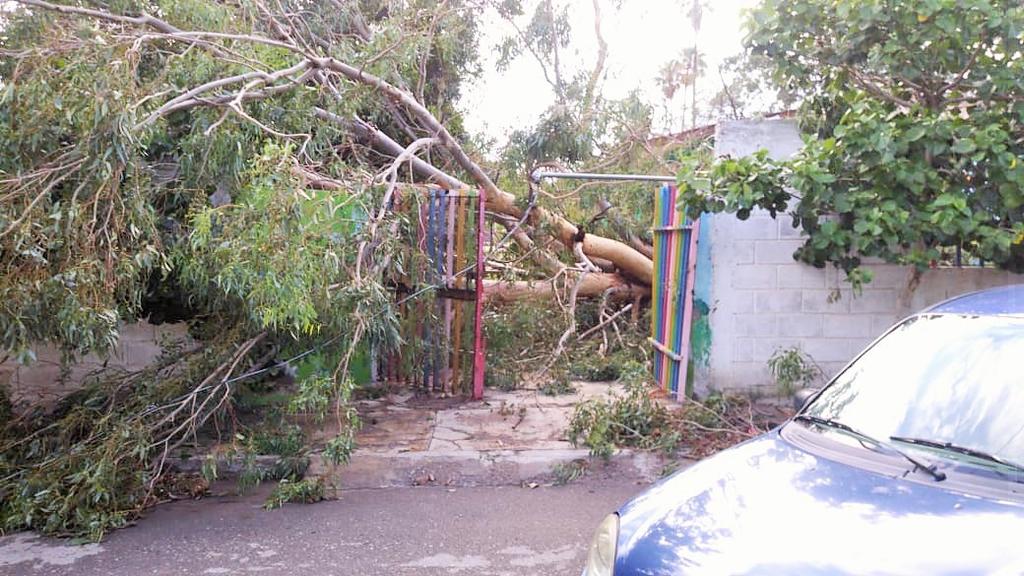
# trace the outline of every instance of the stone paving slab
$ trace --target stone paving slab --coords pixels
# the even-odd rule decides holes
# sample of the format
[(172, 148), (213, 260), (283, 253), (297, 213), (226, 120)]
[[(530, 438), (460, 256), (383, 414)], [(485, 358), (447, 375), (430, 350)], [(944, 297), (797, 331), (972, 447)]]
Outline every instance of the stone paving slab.
[(551, 407), (545, 410), (520, 404), (496, 408), (468, 408), (438, 412), (434, 424), (433, 436), (427, 450), (514, 450), (537, 449), (566, 449), (572, 447), (564, 438), (569, 416), (565, 411), (555, 410)]
[(362, 427), (358, 434), (357, 444), (361, 449), (377, 452), (391, 452), (422, 451), (427, 449), (430, 443), (436, 411), (430, 410), (417, 410), (396, 406), (387, 406), (369, 411), (361, 415)]
[[(357, 436), (358, 453), (381, 454), (398, 454), (408, 452), (439, 452), (510, 450), (564, 450), (572, 448), (564, 435), (576, 405), (587, 399), (605, 396), (611, 392), (621, 390), (619, 385), (606, 383), (576, 383), (576, 393), (558, 396), (547, 396), (535, 390), (495, 391), (487, 390), (482, 401), (453, 398), (435, 398), (408, 394), (394, 394), (386, 398), (359, 402), (357, 406), (363, 425)], [(332, 429), (323, 427), (311, 431), (314, 439), (324, 440), (333, 434)]]
[[(550, 481), (552, 469), (559, 464), (588, 460), (588, 450), (573, 447), (564, 436), (572, 414), (579, 402), (621, 391), (621, 386), (607, 383), (575, 383), (576, 393), (558, 396), (547, 396), (535, 390), (486, 391), (483, 401), (448, 398), (418, 397), (410, 394), (394, 395), (381, 399), (360, 402), (358, 407), (364, 426), (357, 436), (357, 449), (348, 465), (335, 468), (325, 465), (315, 457), (309, 473), (330, 475), (344, 487), (371, 488), (417, 485), (446, 485), (453, 486), (506, 485)], [(591, 464), (591, 470), (601, 469), (603, 474), (648, 481), (658, 476), (664, 464), (657, 456), (621, 450), (607, 463)]]
[[(533, 390), (521, 389), (504, 392), (500, 390), (486, 390), (483, 400), (475, 401), (464, 399), (419, 397), (408, 393), (392, 395), (383, 399), (359, 402), (357, 406), (362, 425), (356, 438), (359, 453), (396, 454), (407, 452), (435, 452), (505, 450), (565, 450), (571, 447), (563, 436), (576, 405), (588, 399), (602, 397), (621, 387), (614, 383), (577, 383), (577, 394), (550, 397)], [(314, 441), (329, 439), (334, 433), (329, 423), (309, 430)]]

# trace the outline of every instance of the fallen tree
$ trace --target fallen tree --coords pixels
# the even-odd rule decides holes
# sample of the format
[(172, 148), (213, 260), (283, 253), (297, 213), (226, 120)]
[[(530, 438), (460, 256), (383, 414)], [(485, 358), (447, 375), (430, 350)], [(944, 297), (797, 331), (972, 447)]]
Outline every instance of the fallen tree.
[[(309, 124), (307, 132), (278, 130), (249, 113), (245, 107), (253, 102), (285, 96), (290, 92), (313, 92), (318, 99), (337, 103), (345, 98), (342, 90), (354, 90), (361, 86), (372, 88), (383, 103), (401, 105), (403, 124), (412, 121), (433, 139), (424, 148), (437, 144), (486, 196), (490, 211), (518, 219), (532, 231), (542, 230), (558, 240), (570, 256), (578, 244), (583, 256), (609, 261), (623, 277), (607, 282), (650, 284), (652, 269), (650, 258), (621, 241), (581, 232), (577, 225), (539, 206), (522, 207), (515, 196), (498, 188), (437, 117), (410, 92), (400, 88), (356, 64), (351, 64), (328, 54), (323, 36), (314, 35), (286, 17), (261, 7), (257, 24), (267, 35), (247, 31), (185, 30), (144, 12), (138, 17), (35, 0), (17, 2), (36, 11), (47, 11), (90, 19), (96, 25), (106, 26), (124, 49), (114, 53), (126, 62), (143, 58), (147, 48), (183, 54), (192, 50), (206, 50), (214, 63), (231, 63), (230, 51), (225, 45), (251, 44), (254, 51), (272, 50), (281, 63), (275, 69), (258, 67), (245, 73), (227, 75), (209, 74), (210, 80), (177, 90), (161, 85), (136, 87), (137, 102), (122, 102), (124, 112), (143, 118), (129, 128), (123, 124), (116, 128), (129, 131), (127, 138), (152, 136), (166, 117), (199, 108), (210, 108), (219, 116), (201, 132), (210, 138), (229, 118), (248, 125), (270, 137), (295, 143), (298, 152), (290, 154), (307, 182), (314, 186), (344, 188), (346, 184), (320, 172), (332, 168), (306, 150), (318, 128)], [(373, 149), (412, 163), (414, 168), (429, 179), (447, 186), (467, 187), (462, 182), (415, 156), (416, 151), (405, 147), (355, 114), (342, 115), (325, 109), (316, 102), (306, 109), (311, 118), (327, 120), (346, 131), (350, 140), (368, 141)], [(20, 176), (9, 181), (12, 214), (4, 235), (19, 228), (26, 220), (52, 206)], [(67, 177), (88, 169), (78, 151), (39, 168), (43, 173), (34, 183), (57, 186)], [(17, 96), (18, 83), (15, 79), (8, 88)], [(121, 176), (113, 173), (107, 183)], [(552, 263), (551, 254), (541, 257)], [(401, 161), (390, 168), (398, 171)], [(512, 235), (522, 243), (523, 235)]]
[(98, 536), (128, 521), (155, 498), (169, 454), (205, 433), (228, 435), (239, 426), (234, 398), (291, 359), (301, 372), (289, 410), (321, 417), (333, 414), (340, 433), (326, 445), (330, 461), (346, 461), (356, 420), (349, 402), (353, 387), (348, 368), (362, 346), (394, 349), (399, 343), (394, 303), (384, 279), (409, 262), (390, 231), (397, 217), (388, 209), (399, 181), (482, 191), (492, 220), (506, 230), (489, 255), (508, 254), (532, 262), (526, 273), (490, 285), (494, 303), (516, 298), (637, 297), (647, 293), (652, 261), (628, 243), (592, 233), (538, 200), (536, 190), (517, 196), (498, 186), (483, 165), (475, 160), (454, 104), (462, 77), (472, 71), (476, 7), (466, 2), (411, 2), (400, 11), (381, 3), (225, 3), (208, 0), (128, 0), (111, 5), (19, 0), (4, 14), (0, 53), (0, 251), (0, 336), (9, 355), (30, 363), (34, 347), (45, 342), (64, 349), (68, 361), (88, 352), (109, 353), (122, 323), (156, 313), (187, 320), (203, 349), (171, 350), (159, 366), (139, 374), (102, 373), (49, 414), (29, 414), (6, 422), (0, 440), (0, 518), (5, 529), (36, 528), (49, 533)]

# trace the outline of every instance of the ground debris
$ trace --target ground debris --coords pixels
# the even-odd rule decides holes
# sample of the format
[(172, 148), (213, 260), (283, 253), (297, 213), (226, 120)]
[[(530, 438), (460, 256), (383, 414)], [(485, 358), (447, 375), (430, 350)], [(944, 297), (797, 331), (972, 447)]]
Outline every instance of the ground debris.
[(679, 454), (691, 458), (703, 458), (774, 428), (793, 415), (790, 410), (771, 402), (752, 400), (749, 396), (730, 394), (715, 394), (702, 401), (692, 400), (685, 402), (675, 412), (674, 424), (681, 433), (682, 437)]
[(618, 447), (657, 451), (670, 455), (689, 458), (703, 458), (769, 430), (787, 419), (792, 414), (789, 410), (771, 402), (756, 402), (747, 396), (715, 393), (702, 400), (690, 400), (677, 404), (667, 398), (662, 390), (650, 387), (641, 377), (626, 383), (626, 394), (605, 399), (593, 399), (580, 403), (573, 414), (567, 433), (570, 442), (590, 448), (591, 455), (608, 459)]
[(171, 472), (162, 476), (154, 487), (153, 496), (156, 502), (190, 499), (199, 499), (207, 495), (210, 489), (210, 483), (201, 473), (183, 473)]

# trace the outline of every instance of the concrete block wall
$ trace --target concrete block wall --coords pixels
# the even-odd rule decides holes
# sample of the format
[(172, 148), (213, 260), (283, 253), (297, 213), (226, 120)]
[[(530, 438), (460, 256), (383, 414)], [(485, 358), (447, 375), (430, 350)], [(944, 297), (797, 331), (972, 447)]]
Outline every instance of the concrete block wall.
[(122, 325), (117, 346), (106, 359), (91, 353), (68, 367), (67, 371), (62, 370), (60, 350), (50, 345), (40, 345), (35, 348), (36, 361), (26, 366), (9, 360), (0, 364), (0, 384), (10, 391), (12, 403), (20, 410), (30, 406), (50, 406), (58, 399), (80, 388), (89, 375), (104, 367), (125, 369), (131, 371), (141, 370), (154, 362), (160, 355), (163, 344), (169, 341), (180, 341), (188, 339), (187, 324), (181, 323), (155, 325), (144, 321)]
[[(803, 242), (802, 230), (792, 228), (790, 216), (780, 215), (776, 221), (763, 211), (755, 211), (746, 222), (726, 214), (711, 216), (711, 347), (707, 369), (696, 383), (698, 391), (710, 389), (759, 389), (773, 386), (766, 362), (776, 350), (799, 346), (831, 377), (873, 340), (901, 318), (924, 307), (965, 292), (1012, 283), (1024, 283), (1024, 277), (993, 269), (959, 268), (929, 270), (913, 283), (913, 269), (877, 262), (867, 264), (875, 276), (858, 297), (851, 294), (843, 273), (830, 266), (820, 270), (793, 260), (793, 253)], [(785, 158), (796, 152), (802, 145), (795, 122), (788, 120), (722, 122), (715, 133), (717, 155), (743, 156), (765, 147), (775, 158)]]

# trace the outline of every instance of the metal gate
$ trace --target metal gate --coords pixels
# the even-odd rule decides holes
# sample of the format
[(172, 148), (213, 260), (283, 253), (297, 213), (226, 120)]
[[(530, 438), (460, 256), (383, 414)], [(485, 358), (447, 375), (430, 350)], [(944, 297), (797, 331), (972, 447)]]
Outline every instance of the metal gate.
[(690, 341), (694, 310), (694, 288), (697, 254), (697, 240), (699, 233), (699, 221), (687, 222), (685, 210), (680, 208), (677, 187), (666, 183), (677, 181), (674, 176), (635, 174), (603, 174), (536, 171), (530, 176), (536, 183), (545, 178), (557, 178), (602, 181), (641, 181), (665, 183), (655, 192), (655, 207), (653, 221), (653, 257), (651, 343), (654, 349), (653, 360), (654, 379), (663, 388), (681, 401), (687, 396), (690, 359)]
[(395, 192), (393, 209), (402, 224), (397, 232), (408, 247), (401, 273), (391, 279), (400, 318), (403, 345), (400, 350), (383, 356), (379, 373), (385, 381), (405, 385), (420, 391), (450, 394), (470, 394), (478, 400), (483, 395), (484, 355), (481, 319), (483, 302), (483, 243), (485, 202), (482, 195), (474, 192), (445, 190), (432, 187), (407, 187)]

